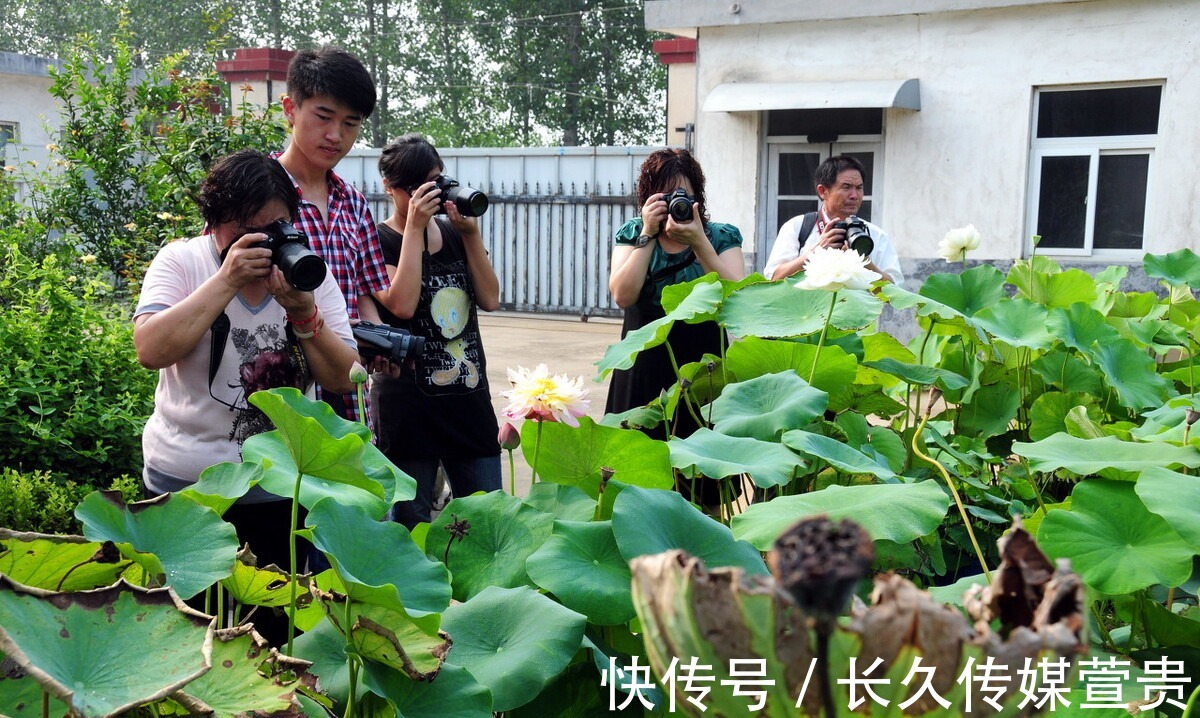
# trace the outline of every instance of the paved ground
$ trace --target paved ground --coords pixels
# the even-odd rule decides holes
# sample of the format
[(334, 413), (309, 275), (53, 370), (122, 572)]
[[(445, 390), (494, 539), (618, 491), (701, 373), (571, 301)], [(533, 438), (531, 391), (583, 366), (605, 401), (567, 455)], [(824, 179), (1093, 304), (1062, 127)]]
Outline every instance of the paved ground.
[[(603, 414), (609, 381), (596, 382), (597, 371), (595, 363), (601, 359), (609, 346), (620, 339), (620, 320), (593, 317), (587, 323), (573, 317), (498, 312), (492, 313), (479, 312), (480, 324), (488, 365), (488, 378), (497, 415), (508, 402), (499, 394), (511, 387), (507, 379), (507, 369), (522, 366), (531, 368), (544, 362), (552, 373), (583, 377), (590, 402), (589, 416), (598, 420)], [(516, 458), (518, 493), (522, 495), (529, 485), (531, 472), (518, 449), (514, 454)], [(507, 452), (502, 453), (503, 484), (507, 487), (509, 479)]]

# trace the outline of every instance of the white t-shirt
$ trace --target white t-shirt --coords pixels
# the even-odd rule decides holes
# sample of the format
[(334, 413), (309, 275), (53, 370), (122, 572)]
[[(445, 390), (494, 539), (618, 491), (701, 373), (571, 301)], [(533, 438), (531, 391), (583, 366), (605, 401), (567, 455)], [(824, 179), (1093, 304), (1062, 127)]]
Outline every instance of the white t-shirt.
[[(814, 225), (802, 248), (798, 236), (803, 223), (804, 214), (789, 219), (780, 229), (763, 272), (768, 279), (776, 268), (797, 258), (803, 250), (816, 243), (820, 237), (819, 222)], [(889, 237), (880, 227), (864, 220), (876, 245), (870, 255), (871, 262), (889, 275), (895, 284), (902, 284), (904, 280), (899, 258)]]
[[(246, 400), (256, 390), (294, 385), (313, 397), (311, 374), (293, 356), (298, 343), (288, 341), (285, 310), (269, 294), (259, 306), (249, 306), (239, 294), (226, 307), (230, 328), (216, 375), (209, 386), (212, 343), (211, 328), (184, 359), (159, 371), (154, 410), (143, 431), (144, 479), (148, 488), (155, 492), (177, 491), (195, 482), (206, 467), (225, 461), (240, 461), (241, 444), (246, 438), (274, 428), (261, 411)], [(211, 235), (171, 242), (161, 249), (146, 273), (134, 317), (160, 312), (182, 301), (219, 270), (220, 259)], [(313, 294), (325, 322), (325, 328), (355, 347), (342, 293), (330, 273)], [(251, 500), (270, 497), (256, 494)]]

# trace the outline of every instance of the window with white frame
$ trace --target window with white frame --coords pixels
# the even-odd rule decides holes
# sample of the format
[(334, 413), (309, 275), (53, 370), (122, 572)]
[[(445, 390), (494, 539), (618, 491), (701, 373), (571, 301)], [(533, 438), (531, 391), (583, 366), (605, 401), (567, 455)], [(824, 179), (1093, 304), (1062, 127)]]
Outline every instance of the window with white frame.
[(6, 154), (8, 144), (16, 140), (17, 127), (16, 123), (0, 121), (0, 158)]
[(1031, 233), (1041, 236), (1038, 252), (1060, 255), (1137, 254), (1143, 250), (1150, 171), (1156, 149), (1162, 84), (1146, 84), (1134, 86), (1106, 86), (1063, 89), (1043, 88), (1037, 92), (1030, 169), (1031, 200), (1029, 222)]

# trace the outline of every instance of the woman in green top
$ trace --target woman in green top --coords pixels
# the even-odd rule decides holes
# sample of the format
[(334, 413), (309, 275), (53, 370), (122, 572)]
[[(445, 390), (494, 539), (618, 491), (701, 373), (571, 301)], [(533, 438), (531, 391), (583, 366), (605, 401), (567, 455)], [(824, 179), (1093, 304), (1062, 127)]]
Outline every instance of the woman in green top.
[[(741, 233), (732, 225), (710, 222), (706, 213), (705, 179), (697, 160), (684, 149), (665, 149), (654, 152), (643, 163), (636, 188), (642, 216), (629, 221), (617, 232), (611, 261), (610, 290), (618, 306), (625, 310), (622, 336), (664, 316), (661, 302), (662, 288), (715, 272), (723, 279), (740, 280), (745, 275)], [(613, 372), (605, 412), (618, 413), (647, 404), (679, 381), (664, 344), (639, 354), (632, 369)], [(715, 322), (688, 324), (680, 322), (674, 325), (667, 340), (679, 366), (699, 360), (705, 353), (721, 354), (722, 330)], [(664, 439), (669, 435), (688, 436), (698, 428), (688, 409), (680, 408), (676, 417), (669, 417), (650, 435)], [(683, 222), (667, 210), (679, 189), (694, 202), (689, 217)]]

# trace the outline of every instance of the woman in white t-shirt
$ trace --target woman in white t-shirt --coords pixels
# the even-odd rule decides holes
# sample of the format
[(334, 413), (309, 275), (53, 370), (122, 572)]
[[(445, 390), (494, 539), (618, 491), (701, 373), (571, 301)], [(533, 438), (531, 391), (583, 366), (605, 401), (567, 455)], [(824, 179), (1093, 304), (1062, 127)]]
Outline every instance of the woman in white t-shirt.
[[(285, 244), (290, 221), (299, 206), (299, 195), (282, 165), (262, 152), (244, 150), (218, 160), (201, 186), (199, 204), (208, 232), (197, 237), (171, 242), (161, 249), (146, 273), (134, 318), (134, 342), (141, 365), (160, 371), (154, 410), (143, 432), (144, 482), (150, 496), (188, 487), (212, 464), (239, 460), (243, 440), (274, 427), (247, 399), (255, 390), (291, 386), (310, 392), (314, 381), (337, 392), (354, 390), (348, 374), (358, 356), (341, 291), (315, 255), (302, 261), (287, 276), (273, 260), (275, 250), (259, 245), (271, 236), (275, 245)], [(237, 528), (241, 543), (250, 542), (260, 565), (287, 565), (290, 502), (256, 488), (223, 516)], [(288, 279), (302, 286), (318, 285), (309, 292), (295, 287)]]

